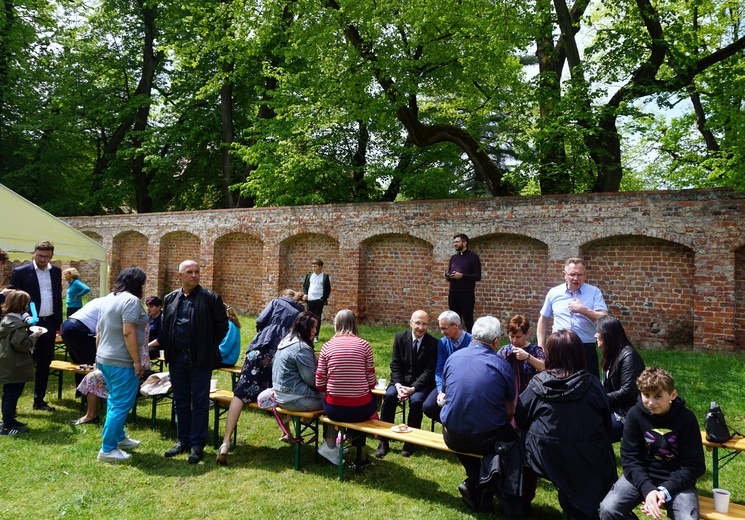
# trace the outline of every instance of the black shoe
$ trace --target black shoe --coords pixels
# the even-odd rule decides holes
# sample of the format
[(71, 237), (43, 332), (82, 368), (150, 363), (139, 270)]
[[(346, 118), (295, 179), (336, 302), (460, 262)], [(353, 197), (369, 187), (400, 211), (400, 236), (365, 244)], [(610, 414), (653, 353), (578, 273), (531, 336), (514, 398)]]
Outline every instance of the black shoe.
[(493, 511), (493, 493), (491, 489), (485, 487), (480, 490), (479, 498), (478, 502), (479, 506), (479, 511), (486, 513), (489, 513)]
[(385, 457), (389, 450), (389, 446), (388, 441), (382, 440), (381, 440), (374, 454), (375, 458), (381, 459)]
[(165, 452), (164, 456), (168, 458), (176, 456), (182, 454), (190, 452), (191, 447), (186, 445), (182, 445), (181, 443), (178, 443), (170, 449)]
[(467, 484), (467, 481), (465, 481), (459, 485), (458, 488), (464, 502), (471, 510), (475, 511), (479, 511), (478, 503), (472, 493)]
[(197, 464), (202, 460), (204, 456), (204, 452), (203, 448), (196, 447), (192, 447), (190, 451), (190, 455), (188, 459), (188, 464)]
[(408, 457), (412, 456), (415, 452), (417, 447), (413, 444), (409, 443), (404, 443), (404, 445), (401, 454), (404, 457)]
[(35, 402), (33, 405), (33, 409), (36, 410), (40, 410), (50, 412), (54, 412), (55, 408), (42, 401), (43, 402)]
[(72, 421), (69, 423), (73, 426), (81, 425), (86, 424), (99, 424), (100, 422), (100, 418), (101, 417), (97, 416), (92, 419), (86, 421), (81, 418)]

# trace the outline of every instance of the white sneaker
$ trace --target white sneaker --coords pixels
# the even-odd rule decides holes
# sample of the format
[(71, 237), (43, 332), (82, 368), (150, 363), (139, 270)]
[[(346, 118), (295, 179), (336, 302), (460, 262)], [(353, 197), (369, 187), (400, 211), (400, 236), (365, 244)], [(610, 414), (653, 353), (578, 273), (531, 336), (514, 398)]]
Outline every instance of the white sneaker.
[(128, 449), (134, 449), (138, 447), (142, 442), (129, 438), (127, 435), (123, 440), (119, 442), (117, 446), (119, 450)]
[(338, 449), (333, 448), (329, 447), (327, 443), (323, 442), (318, 449), (318, 454), (319, 454), (333, 464), (339, 466), (339, 454)]
[(102, 450), (100, 450), (97, 456), (97, 461), (108, 462), (123, 462), (128, 460), (133, 456), (117, 448), (116, 448), (107, 453)]

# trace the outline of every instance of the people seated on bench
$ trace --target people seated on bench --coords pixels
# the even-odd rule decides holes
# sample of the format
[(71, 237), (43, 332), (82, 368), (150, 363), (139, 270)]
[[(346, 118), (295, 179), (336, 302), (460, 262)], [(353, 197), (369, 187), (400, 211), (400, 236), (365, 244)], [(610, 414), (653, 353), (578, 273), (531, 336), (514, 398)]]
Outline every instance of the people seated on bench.
[[(61, 335), (72, 361), (77, 364), (93, 365), (96, 361), (96, 334), (99, 312), (103, 298), (97, 298), (91, 300), (80, 309), (72, 314), (61, 326)], [(83, 379), (83, 375), (75, 373), (76, 386), (79, 386)]]
[(158, 339), (162, 325), (162, 308), (163, 300), (156, 295), (151, 295), (146, 300), (146, 309), (148, 316), (148, 339), (149, 355), (151, 359), (158, 359), (160, 356), (160, 345)]
[(635, 381), (642, 397), (628, 412), (621, 443), (621, 458), (623, 474), (614, 485), (600, 505), (600, 520), (610, 520), (632, 518), (631, 513), (635, 506), (643, 502), (642, 513), (657, 519), (662, 518), (663, 507), (676, 520), (693, 520), (699, 518), (699, 503), (695, 486), (696, 480), (706, 472), (700, 431), (696, 417), (685, 405), (684, 401), (678, 396), (672, 376), (666, 371), (658, 367), (647, 367)]
[[(371, 391), (376, 385), (376, 375), (371, 346), (368, 342), (358, 336), (355, 318), (352, 311), (345, 309), (338, 312), (334, 319), (335, 334), (330, 341), (324, 344), (320, 352), (315, 379), (315, 386), (319, 391), (324, 392), (324, 409), (327, 416), (333, 421), (346, 422), (358, 422), (370, 419), (376, 411), (376, 402)], [(339, 465), (339, 455), (335, 442), (328, 439), (318, 448), (318, 453), (334, 464)], [(349, 434), (353, 445), (361, 451), (360, 460), (362, 466), (368, 464), (369, 460), (365, 451), (365, 433), (354, 431)]]
[(221, 368), (235, 366), (240, 354), (241, 344), (241, 339), (240, 332), (241, 324), (238, 316), (234, 309), (229, 305), (225, 305), (226, 312), (228, 319), (228, 331), (219, 346), (222, 359)]
[[(501, 336), (501, 326), (498, 318), (487, 316), (477, 319), (471, 330), (472, 339), (467, 348), (460, 349), (449, 356), (444, 366), (442, 391), (445, 395), (445, 402), (441, 412), (444, 442), (451, 450), (484, 455), (494, 453), (496, 441), (510, 442), (517, 439), (517, 434), (510, 424), (514, 411), (514, 376), (508, 363), (496, 354)], [(465, 469), (466, 478), (458, 487), (464, 502), (474, 511), (491, 511), (493, 494), (489, 488), (479, 486), (481, 463), (479, 458), (458, 453), (457, 457)]]
[(616, 479), (614, 455), (610, 438), (611, 431), (610, 410), (605, 392), (599, 379), (585, 370), (586, 358), (583, 343), (575, 332), (564, 329), (550, 335), (545, 345), (546, 359), (546, 370), (533, 377), (527, 388), (519, 397), (515, 415), (516, 423), (522, 431), (523, 460), (530, 469), (553, 483), (558, 490), (560, 506), (574, 519), (597, 519), (599, 504)]
[[(434, 388), (434, 375), (437, 359), (437, 340), (427, 332), (429, 317), (425, 311), (417, 310), (412, 315), (410, 321), (410, 330), (397, 333), (394, 340), (391, 364), (391, 379), (382, 403), (380, 415), (382, 420), (390, 423), (394, 422), (398, 402), (408, 400), (409, 404), (408, 426), (420, 429), (422, 420), (422, 404)], [(383, 458), (389, 450), (389, 440), (382, 438), (375, 452), (376, 458)], [(405, 442), (401, 454), (407, 458), (415, 452), (415, 445)]]
[[(245, 404), (255, 402), (260, 392), (272, 386), (272, 366), (277, 347), (281, 340), (287, 333), (298, 314), (304, 310), (301, 304), (296, 299), (302, 295), (290, 289), (284, 289), (279, 296), (268, 303), (256, 321), (257, 333), (249, 345), (247, 351), (228, 411), (224, 443), (229, 443)], [(221, 446), (220, 451), (225, 451)]]
[(438, 395), (442, 393), (442, 375), (444, 366), (447, 359), (453, 352), (467, 347), (470, 343), (472, 338), (471, 334), (463, 330), (461, 326), (461, 319), (459, 315), (453, 311), (447, 310), (440, 314), (438, 321), (439, 328), (444, 336), (439, 340), (437, 348), (437, 359), (435, 371), (435, 387), (426, 399), (422, 407), (424, 414), (434, 421), (440, 422), (440, 415), (441, 407), (438, 403)]
[(595, 336), (598, 346), (602, 350), (601, 368), (602, 372), (601, 377), (603, 386), (607, 393), (611, 410), (611, 420), (613, 425), (612, 442), (617, 442), (621, 440), (625, 420), (628, 410), (636, 404), (639, 396), (636, 380), (645, 368), (644, 362), (629, 340), (621, 323), (615, 316), (600, 316), (596, 323), (596, 332)]

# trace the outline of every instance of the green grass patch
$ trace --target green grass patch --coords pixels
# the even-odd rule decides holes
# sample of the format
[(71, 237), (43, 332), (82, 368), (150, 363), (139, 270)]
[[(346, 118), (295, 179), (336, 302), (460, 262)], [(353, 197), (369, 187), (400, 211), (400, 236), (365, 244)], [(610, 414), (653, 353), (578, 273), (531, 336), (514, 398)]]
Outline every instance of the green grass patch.
[[(358, 519), (389, 518), (465, 519), (475, 517), (462, 502), (456, 488), (465, 475), (455, 456), (422, 448), (411, 458), (400, 457), (400, 444), (392, 443), (392, 451), (383, 461), (376, 461), (359, 476), (347, 467), (344, 482), (338, 482), (336, 468), (322, 459), (316, 465), (311, 447), (302, 446), (302, 471), (294, 472), (292, 447), (277, 441), (280, 433), (271, 415), (245, 410), (238, 425), (238, 444), (231, 453), (229, 467), (216, 467), (211, 441), (212, 415), (210, 419), (210, 442), (204, 463), (189, 466), (185, 456), (165, 460), (163, 453), (175, 443), (175, 432), (170, 426), (170, 406), (159, 406), (157, 428), (150, 429), (150, 401), (140, 401), (138, 422), (127, 426), (129, 436), (142, 441), (131, 462), (117, 466), (95, 461), (101, 440), (100, 426), (70, 427), (69, 421), (80, 416), (80, 402), (75, 399), (72, 374), (65, 374), (63, 400), (56, 400), (56, 385), (51, 384), (48, 399), (58, 409), (53, 414), (32, 410), (31, 385), (27, 385), (19, 404), (19, 420), (28, 423), (32, 433), (12, 438), (0, 438), (0, 515), (4, 518), (20, 519), (35, 518), (194, 518), (233, 519), (238, 517), (299, 519), (312, 518)], [(645, 351), (641, 353), (647, 365), (659, 365), (672, 372), (680, 392), (702, 423), (711, 400), (720, 402), (731, 426), (744, 431), (745, 402), (740, 398), (745, 382), (745, 356), (738, 354), (656, 351)], [(379, 377), (388, 377), (393, 337), (400, 327), (360, 326), (360, 335), (372, 344)], [(732, 501), (745, 504), (745, 457), (740, 457), (720, 471), (720, 485), (732, 492)], [(561, 519), (555, 488), (547, 481), (540, 481), (531, 519)], [(699, 492), (711, 497), (711, 454), (706, 453), (707, 473), (698, 483)], [(244, 352), (255, 332), (255, 320), (244, 318), (242, 332)], [(323, 324), (317, 349), (333, 335), (330, 325)], [(230, 388), (230, 375), (216, 372), (220, 387)], [(368, 439), (368, 452), (375, 450), (376, 440)]]

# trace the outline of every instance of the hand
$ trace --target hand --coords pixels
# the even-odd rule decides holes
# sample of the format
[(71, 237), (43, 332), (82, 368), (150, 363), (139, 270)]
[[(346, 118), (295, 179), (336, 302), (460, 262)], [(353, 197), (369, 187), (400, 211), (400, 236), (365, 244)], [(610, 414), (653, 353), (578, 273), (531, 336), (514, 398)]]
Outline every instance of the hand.
[(144, 368), (140, 362), (139, 361), (134, 362), (134, 366), (135, 374), (138, 378), (144, 373)]
[(656, 519), (662, 519), (661, 506), (664, 504), (665, 496), (663, 492), (656, 490), (654, 490), (649, 492), (644, 501), (641, 510), (643, 513)]
[(463, 276), (463, 274), (459, 272), (451, 272), (450, 274), (450, 278), (453, 279), (461, 279)]
[(569, 304), (569, 308), (571, 312), (576, 313), (581, 313), (584, 308), (584, 307), (580, 301), (576, 294), (575, 294), (573, 299)]
[(446, 394), (443, 392), (439, 392), (437, 396), (437, 397), (436, 401), (439, 407), (443, 407), (446, 402)]
[(528, 352), (523, 349), (514, 346), (512, 351), (515, 355), (518, 360), (522, 361), (526, 361), (530, 356)]
[(43, 334), (41, 330), (35, 330), (31, 335), (32, 337), (39, 338)]

